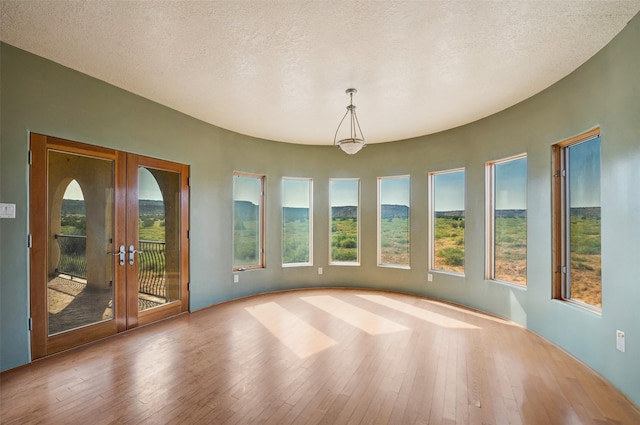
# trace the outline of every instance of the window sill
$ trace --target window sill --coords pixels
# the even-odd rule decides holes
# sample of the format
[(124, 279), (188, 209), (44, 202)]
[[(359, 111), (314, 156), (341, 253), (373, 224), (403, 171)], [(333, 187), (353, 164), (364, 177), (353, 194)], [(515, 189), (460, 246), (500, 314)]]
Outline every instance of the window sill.
[(311, 263), (288, 263), (286, 264), (282, 264), (281, 267), (284, 268), (288, 268), (307, 267), (311, 267), (314, 265)]
[(485, 282), (489, 282), (494, 283), (512, 288), (526, 291), (527, 289), (527, 285), (523, 284), (506, 281), (495, 279), (485, 279)]
[(450, 271), (442, 270), (433, 270), (429, 269), (428, 272), (428, 273), (444, 275), (447, 275), (455, 277), (461, 277), (463, 278), (467, 276), (463, 273), (459, 273)]
[(232, 272), (240, 272), (256, 270), (262, 270), (266, 268), (265, 266), (246, 266), (244, 267), (234, 267), (232, 270)]
[(575, 309), (579, 311), (585, 312), (593, 315), (599, 318), (603, 317), (602, 316), (602, 309), (597, 307), (592, 306), (584, 303), (569, 299), (556, 299), (558, 298), (552, 300), (557, 302)]
[(403, 265), (385, 264), (378, 264), (377, 266), (381, 268), (402, 269), (400, 270), (411, 270), (411, 268), (412, 267)]

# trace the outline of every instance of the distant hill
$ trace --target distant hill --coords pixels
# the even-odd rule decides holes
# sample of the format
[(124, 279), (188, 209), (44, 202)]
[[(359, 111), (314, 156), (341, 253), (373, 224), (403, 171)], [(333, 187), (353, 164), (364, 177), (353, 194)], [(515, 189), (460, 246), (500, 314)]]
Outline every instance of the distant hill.
[(464, 218), (464, 210), (454, 210), (450, 211), (436, 211), (435, 214), (436, 218)]
[(383, 204), (381, 207), (381, 219), (389, 219), (396, 218), (405, 219), (409, 217), (410, 210), (408, 206), (404, 205), (396, 205)]
[(601, 219), (601, 207), (575, 207), (570, 209), (571, 215), (575, 217)]
[(309, 210), (310, 209), (306, 208), (283, 207), (283, 220), (288, 222), (295, 221), (309, 221)]
[(526, 210), (522, 209), (505, 209), (501, 210), (496, 210), (495, 213), (496, 217), (503, 218), (526, 218), (527, 214), (526, 215)]
[(234, 218), (244, 221), (252, 221), (258, 219), (259, 211), (259, 206), (248, 201), (234, 201)]
[[(402, 205), (395, 205), (383, 204), (381, 210), (382, 219), (399, 218), (408, 218), (410, 210), (408, 206)], [(357, 218), (357, 206), (340, 206), (338, 207), (332, 207), (332, 217), (340, 219)]]
[[(142, 215), (164, 215), (164, 205), (163, 201), (155, 200), (139, 200), (139, 213)], [(85, 200), (79, 200), (63, 199), (61, 209), (62, 215), (86, 215), (85, 204)]]
[(139, 200), (139, 215), (164, 215), (165, 211), (163, 201), (157, 200)]
[(70, 214), (79, 215), (86, 215), (85, 204), (84, 200), (79, 200), (63, 199), (62, 202), (61, 211), (62, 215), (72, 215)]
[(346, 219), (350, 218), (355, 220), (357, 217), (357, 206), (340, 206), (336, 207), (332, 207), (332, 218)]

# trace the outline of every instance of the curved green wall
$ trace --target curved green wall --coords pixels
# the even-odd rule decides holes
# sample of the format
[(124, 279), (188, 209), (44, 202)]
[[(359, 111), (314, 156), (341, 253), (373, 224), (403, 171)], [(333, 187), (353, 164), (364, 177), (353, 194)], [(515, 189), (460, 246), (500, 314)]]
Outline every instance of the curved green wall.
[[(402, 291), (449, 300), (513, 320), (554, 342), (598, 371), (640, 405), (640, 318), (636, 312), (640, 303), (640, 225), (640, 72), (640, 19), (638, 15), (608, 46), (569, 76), (543, 92), (507, 110), (471, 124), (434, 135), (384, 144), (371, 145), (353, 157), (332, 147), (302, 146), (259, 140), (220, 129), (8, 45), (1, 44), (1, 142), (0, 201), (17, 204), (17, 219), (0, 219), (0, 345), (0, 368), (6, 370), (30, 362), (29, 333), (28, 251), (25, 244), (28, 231), (28, 134), (36, 132), (185, 163), (191, 166), (191, 309), (198, 309), (241, 296), (282, 289), (327, 286), (369, 287)], [(597, 315), (551, 299), (551, 144), (601, 125), (602, 147), (602, 248), (603, 314)], [(525, 152), (528, 156), (528, 287), (523, 289), (484, 280), (484, 162)], [(427, 172), (460, 167), (466, 168), (466, 275), (462, 277), (435, 273), (433, 282), (427, 282)], [(242, 272), (234, 285), (231, 266), (232, 174), (236, 170), (267, 175), (267, 269)], [(376, 177), (410, 174), (411, 178), (411, 270), (376, 267)], [(311, 177), (314, 181), (314, 267), (280, 267), (280, 177)], [(329, 177), (359, 177), (361, 181), (361, 267), (328, 266), (329, 221), (328, 184)], [(615, 329), (626, 331), (626, 354), (615, 350)], [(317, 275), (317, 267), (324, 267), (324, 275)]]

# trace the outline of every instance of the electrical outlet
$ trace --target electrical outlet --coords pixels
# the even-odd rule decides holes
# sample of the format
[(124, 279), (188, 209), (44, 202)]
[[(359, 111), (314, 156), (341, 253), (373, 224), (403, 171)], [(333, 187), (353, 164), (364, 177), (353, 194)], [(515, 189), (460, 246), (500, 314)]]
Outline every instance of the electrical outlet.
[(427, 281), (429, 282), (433, 282), (433, 274), (429, 273), (427, 275)]
[(233, 281), (234, 283), (238, 283), (239, 281), (239, 275), (235, 274), (234, 276), (233, 274)]
[(323, 269), (322, 267), (318, 267), (318, 275), (322, 275), (323, 273)]
[(625, 352), (625, 334), (623, 331), (617, 330), (616, 333), (616, 349), (622, 352)]

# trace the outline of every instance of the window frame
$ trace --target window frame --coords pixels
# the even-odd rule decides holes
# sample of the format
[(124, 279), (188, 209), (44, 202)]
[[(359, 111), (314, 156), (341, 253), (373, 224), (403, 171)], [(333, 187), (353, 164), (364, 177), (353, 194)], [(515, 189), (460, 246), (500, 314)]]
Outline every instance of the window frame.
[[(495, 189), (496, 185), (495, 166), (522, 159), (527, 159), (527, 152), (496, 160), (485, 162), (485, 279), (522, 288), (527, 288), (527, 280), (523, 283), (504, 280), (496, 278), (495, 271), (495, 229), (495, 208), (496, 196)], [(525, 180), (525, 210), (528, 214), (528, 181)], [(526, 249), (528, 250), (528, 231), (525, 240), (527, 245)], [(525, 172), (525, 179), (528, 172), (528, 160)], [(526, 218), (528, 224), (528, 215)]]
[[(283, 268), (294, 267), (313, 266), (313, 178), (305, 177), (289, 177), (283, 176), (282, 178), (281, 195), (282, 193), (281, 212), (282, 216), (281, 221), (282, 226), (281, 231), (282, 238), (281, 247), (281, 264)], [(304, 181), (308, 182), (309, 198), (308, 212), (309, 228), (308, 262), (299, 262), (285, 263), (284, 260), (285, 236), (284, 217), (284, 209), (285, 181)]]
[[(590, 304), (571, 297), (570, 232), (570, 206), (569, 179), (568, 152), (571, 147), (596, 139), (600, 139), (600, 165), (602, 160), (601, 151), (601, 135), (600, 126), (568, 139), (559, 142), (552, 145), (552, 298), (572, 304), (598, 314), (602, 314), (602, 307)], [(600, 278), (600, 294), (602, 297), (602, 278)], [(600, 222), (600, 237), (602, 237), (602, 227)]]
[[(232, 272), (262, 269), (266, 268), (265, 255), (265, 232), (266, 228), (265, 207), (265, 200), (266, 176), (262, 174), (251, 173), (238, 171), (233, 171), (233, 177), (232, 200)], [(258, 212), (259, 216), (258, 221), (259, 228), (258, 233), (258, 248), (259, 252), (257, 264), (235, 265), (235, 227), (236, 225), (235, 218), (236, 177), (241, 177), (254, 178), (260, 180), (260, 188), (261, 192), (259, 198)]]
[[(359, 177), (347, 178), (329, 178), (328, 196), (329, 200), (328, 204), (329, 206), (329, 230), (328, 257), (328, 264), (332, 266), (361, 266), (361, 205), (361, 180)], [(332, 230), (333, 214), (331, 183), (334, 181), (356, 181), (357, 183), (357, 222), (357, 257), (356, 261), (333, 261), (332, 258), (333, 234)]]
[(455, 271), (435, 268), (435, 258), (436, 260), (435, 246), (435, 179), (437, 175), (447, 174), (459, 172), (463, 173), (463, 211), (465, 219), (464, 244), (462, 245), (466, 247), (466, 171), (465, 167), (461, 167), (445, 170), (428, 172), (428, 229), (428, 273), (442, 273), (462, 277), (466, 276), (466, 249), (464, 251), (463, 268), (464, 272), (460, 273)]
[[(411, 269), (411, 242), (410, 244), (411, 231), (411, 178), (409, 174), (404, 175), (388, 176), (377, 177), (377, 266), (380, 267), (407, 269)], [(382, 215), (381, 192), (383, 180), (391, 180), (393, 179), (407, 179), (409, 187), (408, 212), (408, 244), (409, 264), (382, 263)]]

